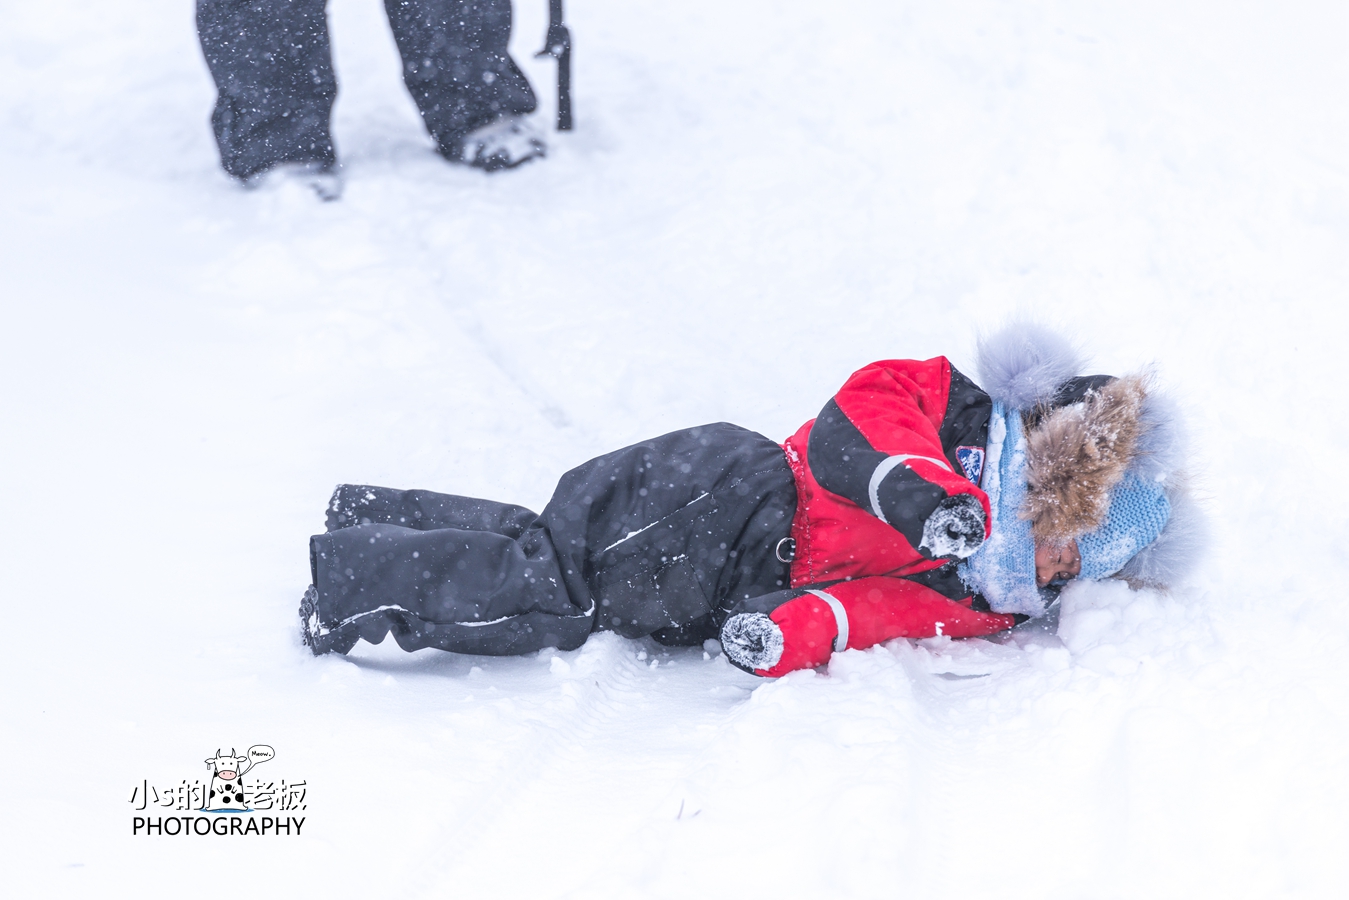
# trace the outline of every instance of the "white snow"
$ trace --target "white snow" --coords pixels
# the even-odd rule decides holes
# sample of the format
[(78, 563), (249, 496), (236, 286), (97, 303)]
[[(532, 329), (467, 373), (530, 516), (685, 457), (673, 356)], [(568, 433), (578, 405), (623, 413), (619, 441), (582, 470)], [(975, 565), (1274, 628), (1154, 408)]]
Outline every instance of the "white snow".
[[(1328, 2), (990, 3), (572, 0), (577, 127), (539, 164), (491, 177), (441, 162), (422, 133), (376, 0), (332, 0), (330, 14), (341, 92), (333, 126), (347, 181), (342, 200), (325, 204), (294, 185), (244, 192), (219, 172), (207, 121), (213, 96), (186, 2), (0, 2), (0, 266), (6, 343), (2, 366), (5, 799), (0, 855), (9, 896), (760, 897), (1340, 897), (1347, 887), (1349, 716), (1343, 367), (1349, 258), (1349, 6)], [(447, 490), (542, 507), (561, 472), (591, 456), (676, 428), (727, 419), (782, 440), (816, 412), (851, 371), (877, 358), (946, 354), (971, 373), (976, 331), (1023, 311), (1074, 333), (1104, 372), (1153, 363), (1189, 417), (1193, 471), (1215, 523), (1215, 548), (1191, 585), (1171, 597), (1082, 584), (1065, 591), (1062, 617), (996, 641), (898, 641), (769, 683), (735, 671), (713, 647), (673, 651), (603, 633), (577, 651), (497, 660), (362, 645), (348, 658), (313, 658), (299, 645), (296, 607), (307, 580), (306, 546), (338, 481)], [(306, 783), (301, 837), (132, 836), (133, 790), (208, 778), (204, 758), (260, 743), (277, 753), (257, 777)], [(543, 97), (552, 97), (552, 62), (533, 60), (547, 16), (542, 1), (517, 4), (514, 52)]]

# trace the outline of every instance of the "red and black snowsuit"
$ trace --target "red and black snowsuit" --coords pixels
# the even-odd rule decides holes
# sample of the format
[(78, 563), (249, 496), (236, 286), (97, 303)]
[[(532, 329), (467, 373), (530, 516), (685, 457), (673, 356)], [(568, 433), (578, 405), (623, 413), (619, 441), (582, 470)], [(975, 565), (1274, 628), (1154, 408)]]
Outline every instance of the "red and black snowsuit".
[[(968, 555), (987, 534), (988, 499), (978, 486), (992, 405), (988, 395), (941, 358), (876, 362), (854, 374), (817, 417), (782, 444), (725, 422), (672, 433), (595, 459), (565, 474), (543, 514), (504, 504), (450, 495), (353, 485), (340, 485), (328, 508), (328, 532), (310, 539), (314, 586), (301, 609), (307, 640), (315, 652), (345, 652), (361, 637), (376, 643), (390, 632), (406, 650), (428, 647), (494, 655), (579, 646), (593, 630), (613, 630), (627, 637), (649, 636), (668, 644), (695, 644), (720, 634), (733, 662), (770, 677), (825, 662), (834, 649), (864, 648), (895, 637), (979, 636), (1011, 627), (1017, 619), (980, 610), (955, 573), (955, 557)], [(761, 668), (730, 652), (728, 632), (736, 622), (765, 619), (782, 652)], [(960, 522), (958, 539), (933, 523), (953, 521)]]
[(984, 524), (990, 522), (989, 500), (979, 487), (992, 404), (988, 395), (941, 357), (924, 361), (891, 360), (874, 363), (853, 374), (815, 420), (806, 423), (784, 443), (799, 497), (792, 527), (795, 553), (790, 570), (794, 595), (767, 614), (782, 629), (783, 651), (778, 663), (755, 674), (774, 676), (824, 663), (835, 649), (864, 648), (896, 637), (980, 636), (1012, 627), (1017, 618), (977, 609), (975, 599), (956, 574), (954, 560), (937, 558), (922, 543), (925, 524), (942, 503), (964, 494), (978, 502)]

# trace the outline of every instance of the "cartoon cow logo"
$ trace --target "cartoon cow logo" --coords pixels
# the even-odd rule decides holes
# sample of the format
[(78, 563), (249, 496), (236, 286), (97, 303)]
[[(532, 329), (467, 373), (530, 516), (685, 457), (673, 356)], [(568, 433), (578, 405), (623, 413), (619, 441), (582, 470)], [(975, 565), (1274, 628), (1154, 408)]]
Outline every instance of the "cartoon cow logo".
[(230, 755), (223, 755), (219, 747), (214, 757), (206, 758), (205, 763), (211, 770), (209, 789), (203, 810), (217, 812), (245, 812), (249, 810), (245, 803), (245, 791), (242, 776), (256, 765), (273, 758), (276, 752), (268, 745), (254, 745), (243, 755), (238, 755), (232, 747)]

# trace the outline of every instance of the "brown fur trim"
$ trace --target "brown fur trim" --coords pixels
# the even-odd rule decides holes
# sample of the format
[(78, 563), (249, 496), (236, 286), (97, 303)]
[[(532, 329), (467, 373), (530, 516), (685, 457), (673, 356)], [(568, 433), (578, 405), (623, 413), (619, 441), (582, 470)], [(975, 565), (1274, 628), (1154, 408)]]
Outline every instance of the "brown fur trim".
[(1028, 449), (1027, 475), (1028, 491), (1020, 515), (1032, 522), (1032, 531), (1037, 542), (1061, 544), (1099, 527), (1109, 509), (1110, 492), (1121, 480), (1132, 459), (1141, 433), (1140, 412), (1148, 387), (1144, 374), (1117, 379), (1085, 396), (1081, 402), (1054, 410), (1042, 419), (1037, 427), (1027, 435)]

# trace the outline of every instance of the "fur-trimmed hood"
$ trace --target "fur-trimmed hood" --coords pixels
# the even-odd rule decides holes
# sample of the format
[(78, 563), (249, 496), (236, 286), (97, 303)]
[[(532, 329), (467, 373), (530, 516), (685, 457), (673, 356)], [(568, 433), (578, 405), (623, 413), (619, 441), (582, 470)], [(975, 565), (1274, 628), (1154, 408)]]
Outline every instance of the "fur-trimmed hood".
[(1082, 377), (1083, 359), (1067, 340), (1043, 327), (1025, 322), (1013, 324), (979, 342), (978, 367), (981, 384), (994, 400), (1023, 413), (1026, 429), (1026, 493), (1020, 507), (1020, 517), (1029, 520), (1036, 541), (1067, 542), (1100, 527), (1110, 506), (1111, 492), (1130, 472), (1144, 482), (1160, 483), (1171, 506), (1171, 516), (1160, 536), (1130, 560), (1118, 574), (1134, 586), (1169, 588), (1187, 576), (1205, 543), (1204, 521), (1188, 490), (1182, 465), (1185, 454), (1176, 409), (1156, 388), (1148, 372), (1118, 378)]
[(1109, 508), (1112, 490), (1120, 483), (1135, 456), (1142, 426), (1141, 413), (1146, 394), (1145, 378), (1137, 375), (1112, 380), (1098, 389), (1088, 389), (1080, 400), (1046, 411), (1027, 432), (1027, 493), (1021, 514), (1032, 523), (1032, 531), (1037, 542), (1063, 544), (1101, 526)]

